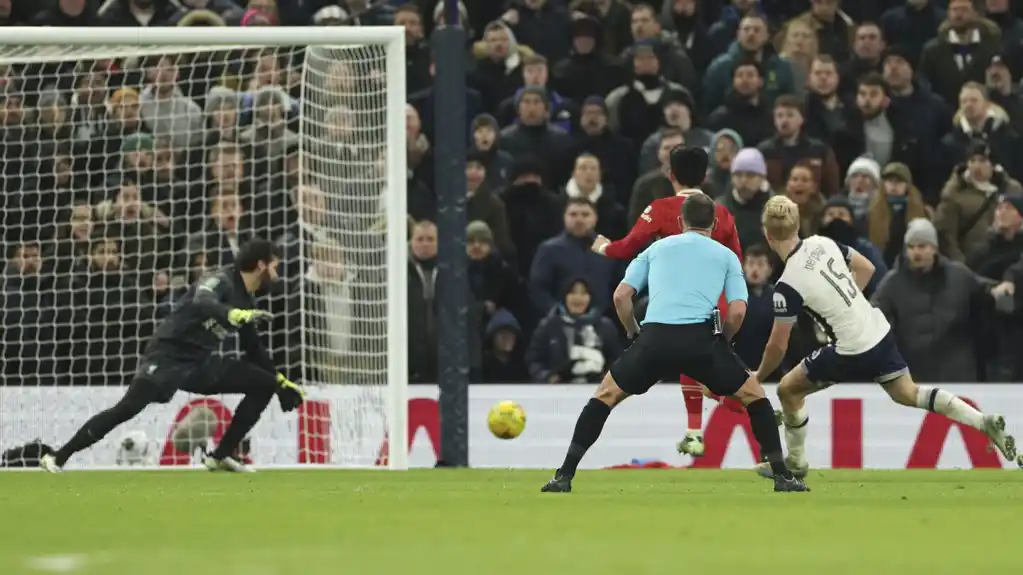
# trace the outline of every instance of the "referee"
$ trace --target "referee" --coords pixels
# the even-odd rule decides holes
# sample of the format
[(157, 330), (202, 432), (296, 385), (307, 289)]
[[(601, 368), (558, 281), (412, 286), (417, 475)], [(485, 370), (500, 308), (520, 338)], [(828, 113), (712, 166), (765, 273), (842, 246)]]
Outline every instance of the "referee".
[[(683, 233), (657, 241), (631, 263), (614, 295), (616, 310), (633, 344), (614, 364), (580, 414), (563, 464), (541, 491), (548, 492), (568, 492), (580, 461), (599, 436), (612, 409), (631, 395), (644, 395), (656, 382), (683, 374), (706, 384), (713, 393), (723, 396), (734, 396), (745, 405), (763, 457), (770, 463), (775, 479), (775, 491), (809, 491), (802, 481), (793, 477), (784, 464), (781, 443), (773, 408), (760, 383), (735, 355), (718, 328), (714, 315), (722, 291), (728, 302), (728, 317), (722, 329), (729, 338), (737, 331), (745, 315), (748, 293), (738, 258), (730, 249), (709, 238), (715, 223), (715, 204), (706, 194), (691, 195), (683, 204), (680, 222)], [(645, 288), (649, 290), (649, 302), (642, 331), (634, 318), (632, 297)]]

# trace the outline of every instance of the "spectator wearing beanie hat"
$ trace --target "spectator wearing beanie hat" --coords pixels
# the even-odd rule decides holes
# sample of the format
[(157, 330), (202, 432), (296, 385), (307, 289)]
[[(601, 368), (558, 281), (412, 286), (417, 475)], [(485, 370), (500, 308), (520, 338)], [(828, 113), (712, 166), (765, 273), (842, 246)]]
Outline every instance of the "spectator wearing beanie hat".
[(855, 225), (851, 206), (846, 198), (839, 194), (828, 199), (821, 217), (818, 234), (831, 239), (836, 242), (853, 248), (870, 261), (874, 266), (875, 270), (863, 292), (865, 296), (869, 298), (888, 269), (884, 262), (882, 252), (869, 241)]
[(548, 86), (549, 72), (547, 59), (539, 55), (533, 55), (523, 59), (522, 71), (524, 87), (517, 90), (515, 94), (504, 100), (498, 108), (497, 118), (503, 126), (517, 122), (518, 106), (522, 92), (528, 88), (538, 88), (543, 90), (548, 109), (549, 122), (570, 133), (576, 113), (575, 104), (552, 89)]
[(495, 191), (503, 189), (507, 182), (507, 176), (514, 159), (508, 152), (500, 148), (500, 136), (501, 130), (496, 118), (488, 114), (480, 114), (473, 119), (471, 126), (472, 140), (471, 149), (482, 154), (485, 158), (485, 164), (487, 171), (486, 183), (490, 189)]
[(668, 91), (687, 91), (683, 85), (668, 80), (663, 73), (662, 63), (651, 41), (646, 41), (629, 49), (632, 56), (627, 62), (631, 63), (631, 81), (612, 90), (606, 98), (611, 128), (634, 142), (637, 146), (642, 144), (648, 136), (656, 130), (662, 122), (663, 113), (660, 101), (663, 94)]
[(969, 145), (966, 164), (961, 164), (955, 167), (951, 176), (943, 189), (934, 219), (941, 241), (941, 252), (954, 261), (965, 261), (966, 254), (974, 250), (978, 244), (983, 242), (992, 223), (1000, 194), (1023, 195), (1023, 188), (1018, 181), (1010, 177), (991, 160), (991, 149), (985, 140), (976, 139)]
[(525, 344), (522, 340), (522, 328), (512, 313), (505, 309), (499, 309), (490, 319), (486, 325), (485, 332), (486, 339), (482, 365), (484, 383), (526, 383), (531, 381), (524, 359)]
[(548, 121), (549, 103), (546, 90), (540, 87), (525, 87), (519, 94), (517, 104), (518, 121), (513, 125), (506, 127), (501, 134), (501, 147), (516, 158), (529, 154), (534, 155), (542, 160), (545, 174), (553, 178), (555, 184), (562, 185), (569, 177), (575, 144), (566, 131)]
[(968, 267), (983, 277), (998, 278), (1014, 282), (1012, 273), (1006, 274), (1009, 267), (1018, 262), (1023, 251), (1023, 234), (1021, 228), (1023, 221), (1023, 196), (1011, 195), (1002, 195), (999, 200), (993, 224), (985, 241), (968, 254), (966, 263)]
[(515, 262), (515, 248), (510, 238), (506, 213), (504, 202), (491, 190), (485, 185), (486, 171), (485, 159), (484, 155), (478, 152), (469, 152), (466, 162), (467, 195), (466, 216), (469, 221), (481, 221), (487, 224), (492, 231), (498, 251), (506, 261)]
[(873, 199), (868, 210), (867, 223), (867, 236), (871, 243), (881, 249), (886, 267), (892, 268), (903, 249), (903, 239), (909, 222), (918, 218), (930, 219), (932, 211), (926, 204), (920, 191), (915, 187), (911, 172), (905, 164), (897, 163), (889, 163), (882, 172), (882, 190)]
[(496, 250), (492, 231), (486, 223), (481, 221), (471, 221), (467, 227), (467, 238), (468, 274), (471, 291), (476, 301), (484, 306), (484, 321), (502, 307), (509, 307), (514, 299), (519, 282), (517, 277), (511, 266), (500, 257)]
[(575, 138), (580, 152), (591, 153), (599, 159), (602, 167), (603, 181), (611, 183), (617, 191), (619, 204), (627, 205), (636, 179), (636, 170), (637, 166), (636, 149), (632, 142), (611, 130), (606, 105), (603, 96), (588, 96), (583, 103), (580, 116), (580, 132)]
[(877, 195), (880, 187), (881, 173), (878, 163), (872, 159), (864, 156), (856, 159), (851, 163), (846, 173), (845, 183), (846, 189), (846, 196), (851, 207), (856, 227), (861, 228), (865, 224), (870, 205), (873, 200)]
[(551, 83), (557, 92), (578, 103), (594, 94), (606, 94), (623, 82), (621, 66), (601, 50), (602, 38), (601, 25), (594, 17), (586, 16), (574, 20), (571, 26), (572, 50), (570, 55), (557, 62), (553, 67)]
[(526, 155), (515, 160), (508, 172), (508, 183), (502, 194), (512, 242), (516, 246), (518, 275), (523, 278), (528, 275), (532, 259), (539, 245), (546, 240), (558, 234), (563, 228), (563, 201), (545, 182), (545, 174), (542, 162), (532, 155)]
[(721, 195), (719, 200), (733, 215), (741, 246), (745, 248), (765, 242), (761, 217), (764, 205), (773, 194), (766, 180), (767, 172), (766, 163), (758, 148), (744, 148), (731, 160), (731, 187)]
[(738, 133), (730, 129), (724, 129), (713, 135), (709, 151), (711, 159), (708, 177), (708, 184), (713, 188), (715, 197), (725, 196), (731, 189), (731, 165), (736, 155), (744, 146), (744, 140)]
[(709, 148), (714, 136), (711, 132), (695, 126), (695, 115), (696, 108), (694, 99), (688, 91), (666, 90), (663, 94), (660, 101), (663, 112), (663, 127), (649, 136), (642, 145), (640, 155), (640, 171), (644, 173), (658, 166), (657, 153), (663, 128), (677, 128), (683, 132), (687, 146)]
[(933, 224), (925, 219), (915, 219), (908, 224), (904, 240), (907, 249), (896, 269), (889, 271), (879, 285), (871, 302), (884, 313), (890, 323), (900, 350), (915, 378), (933, 383), (978, 381), (978, 365), (975, 342), (980, 330), (972, 329), (983, 324), (976, 320), (978, 295), (989, 296), (994, 282), (979, 276), (960, 263), (945, 258), (937, 252), (938, 234)]

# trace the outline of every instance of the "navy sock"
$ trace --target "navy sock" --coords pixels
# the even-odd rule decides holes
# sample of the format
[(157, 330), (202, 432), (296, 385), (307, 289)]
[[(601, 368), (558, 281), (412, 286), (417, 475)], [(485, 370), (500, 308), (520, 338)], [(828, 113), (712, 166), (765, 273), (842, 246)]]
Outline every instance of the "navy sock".
[(780, 435), (776, 423), (773, 406), (768, 398), (761, 398), (746, 406), (750, 419), (752, 431), (760, 447), (761, 455), (770, 465), (775, 476), (791, 477), (791, 473), (784, 464)]
[(582, 458), (590, 447), (596, 442), (611, 411), (611, 407), (595, 398), (591, 398), (584, 407), (577, 421), (573, 436), (563, 464), (559, 470), (559, 475), (573, 477)]

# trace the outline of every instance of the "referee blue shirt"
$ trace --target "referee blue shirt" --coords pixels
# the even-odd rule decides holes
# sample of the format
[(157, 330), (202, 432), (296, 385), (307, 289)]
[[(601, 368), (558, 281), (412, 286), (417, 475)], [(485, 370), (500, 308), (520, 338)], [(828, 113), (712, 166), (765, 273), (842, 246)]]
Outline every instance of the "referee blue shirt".
[(649, 302), (643, 325), (650, 323), (680, 325), (706, 322), (717, 307), (722, 291), (728, 302), (748, 300), (748, 292), (739, 260), (731, 250), (707, 236), (694, 232), (685, 233), (658, 240), (633, 260), (628, 267), (623, 282), (639, 292), (648, 286)]

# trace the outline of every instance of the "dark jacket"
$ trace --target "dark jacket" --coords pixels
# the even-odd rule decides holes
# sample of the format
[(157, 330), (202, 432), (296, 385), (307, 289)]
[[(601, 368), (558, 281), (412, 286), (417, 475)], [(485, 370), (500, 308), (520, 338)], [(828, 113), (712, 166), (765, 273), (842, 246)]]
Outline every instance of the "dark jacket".
[(755, 103), (730, 89), (724, 103), (713, 110), (703, 123), (709, 131), (718, 132), (724, 129), (731, 129), (738, 133), (748, 146), (752, 146), (771, 137), (774, 132), (772, 112), (770, 105), (761, 96)]
[[(143, 26), (131, 12), (129, 6), (130, 0), (108, 0), (97, 12), (104, 25), (121, 27), (130, 26)], [(169, 0), (154, 0), (155, 13), (152, 19), (146, 26), (154, 27), (170, 25), (182, 16), (182, 11)]]
[(841, 178), (834, 152), (825, 142), (802, 135), (794, 146), (787, 146), (777, 137), (773, 137), (763, 142), (758, 146), (767, 163), (768, 180), (774, 189), (784, 189), (791, 169), (799, 161), (804, 159), (810, 162), (822, 196), (829, 197), (840, 191)]
[(538, 126), (528, 126), (521, 124), (515, 124), (502, 130), (500, 144), (501, 148), (517, 159), (529, 155), (537, 156), (541, 161), (547, 178), (558, 186), (563, 185), (570, 175), (574, 158), (575, 144), (566, 131), (550, 123), (546, 123)]
[(984, 305), (988, 290), (994, 282), (978, 276), (960, 263), (938, 256), (935, 266), (930, 272), (921, 273), (899, 264), (884, 277), (871, 301), (885, 314), (891, 324), (900, 350), (916, 381), (934, 383), (957, 382), (970, 382), (978, 380), (978, 362), (974, 345), (978, 324), (975, 319)]
[(961, 56), (958, 52), (961, 48), (950, 43), (949, 36), (952, 30), (947, 20), (939, 26), (937, 36), (926, 43), (922, 51), (919, 66), (915, 71), (929, 80), (935, 92), (948, 102), (957, 102), (960, 88), (968, 81), (985, 82), (985, 71), (992, 58), (1000, 49), (1000, 32), (994, 22), (981, 18), (974, 29), (980, 33), (980, 42), (969, 47), (969, 62), (962, 66), (957, 63)]
[(552, 375), (558, 376), (559, 381), (567, 383), (598, 383), (605, 371), (622, 353), (621, 339), (613, 323), (593, 308), (582, 316), (572, 316), (561, 304), (552, 309), (533, 334), (525, 359), (534, 382), (546, 383)]
[(763, 209), (767, 202), (774, 194), (765, 181), (764, 190), (747, 202), (740, 202), (733, 190), (729, 190), (721, 195), (718, 201), (728, 209), (734, 218), (740, 244), (744, 250), (751, 246), (759, 244), (766, 244), (761, 217)]
[(590, 248), (593, 239), (589, 237), (579, 238), (572, 236), (565, 232), (542, 243), (536, 253), (528, 279), (530, 297), (536, 313), (544, 317), (561, 299), (564, 287), (568, 282), (583, 277), (590, 287), (591, 305), (601, 315), (611, 304), (612, 285), (619, 278), (619, 262), (592, 252)]

